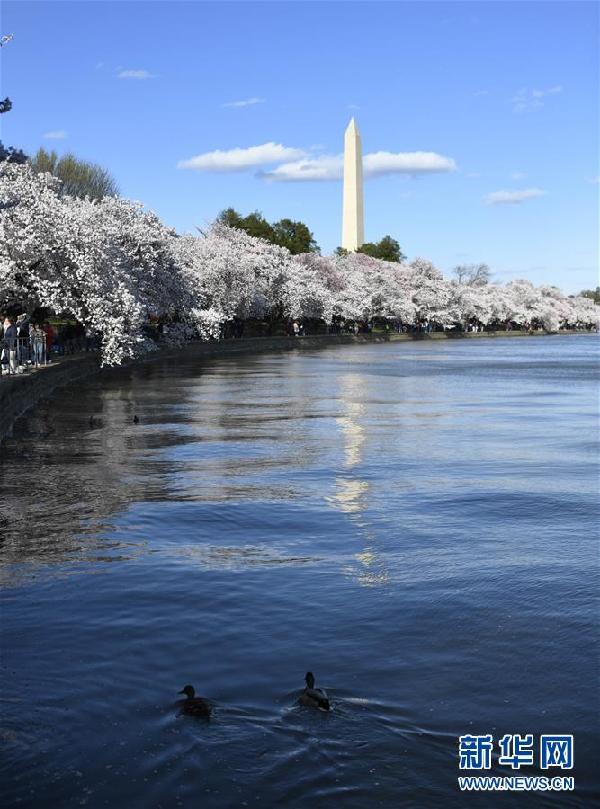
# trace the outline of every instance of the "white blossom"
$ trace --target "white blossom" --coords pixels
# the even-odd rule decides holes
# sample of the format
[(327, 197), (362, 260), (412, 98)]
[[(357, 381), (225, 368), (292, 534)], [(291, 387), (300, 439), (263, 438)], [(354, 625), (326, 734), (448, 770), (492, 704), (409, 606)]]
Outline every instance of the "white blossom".
[(47, 174), (34, 174), (28, 165), (0, 164), (0, 303), (17, 302), (31, 309), (40, 306), (71, 315), (101, 334), (102, 364), (116, 364), (156, 346), (145, 329), (151, 319), (160, 318), (165, 325), (163, 340), (174, 345), (192, 337), (219, 339), (226, 323), (235, 319), (318, 319), (330, 324), (334, 317), (356, 322), (382, 317), (409, 325), (425, 321), (442, 326), (465, 326), (474, 321), (484, 326), (503, 327), (509, 320), (521, 325), (539, 322), (548, 332), (567, 327), (598, 327), (600, 308), (589, 298), (564, 296), (555, 286), (534, 287), (528, 280), (515, 280), (505, 285), (485, 284), (475, 286), (446, 280), (433, 263), (418, 257), (408, 264), (381, 261), (359, 253), (331, 257), (312, 254), (293, 256), (287, 250), (216, 222), (205, 235), (179, 235), (138, 203), (111, 197), (98, 201), (77, 199), (61, 193), (59, 181)]

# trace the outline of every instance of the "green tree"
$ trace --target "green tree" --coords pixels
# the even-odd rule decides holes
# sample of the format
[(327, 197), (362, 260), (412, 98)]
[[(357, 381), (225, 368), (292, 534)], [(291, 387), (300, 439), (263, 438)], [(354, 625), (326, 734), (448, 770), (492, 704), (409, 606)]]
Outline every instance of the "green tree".
[(47, 171), (62, 181), (62, 190), (65, 194), (82, 198), (88, 196), (93, 199), (98, 200), (106, 196), (118, 196), (118, 188), (116, 182), (107, 170), (97, 164), (79, 159), (70, 153), (59, 157), (55, 151), (48, 152), (41, 147), (31, 160), (32, 169), (39, 173)]
[(219, 221), (228, 226), (244, 230), (251, 236), (264, 239), (272, 243), (276, 243), (273, 228), (260, 212), (256, 211), (251, 213), (247, 216), (243, 218), (234, 208), (228, 208), (221, 212), (218, 218)]
[(287, 248), (293, 254), (319, 252), (319, 248), (312, 233), (304, 223), (285, 218), (273, 224), (273, 229), (275, 237), (276, 243)]
[(359, 247), (357, 252), (365, 254), (375, 258), (391, 262), (402, 262), (406, 257), (402, 252), (399, 243), (389, 235), (385, 235), (378, 243), (366, 243)]
[(583, 290), (580, 292), (580, 296), (592, 299), (595, 303), (600, 305), (600, 285), (593, 290)]
[(253, 237), (261, 238), (272, 243), (287, 248), (291, 253), (296, 254), (310, 252), (319, 252), (319, 248), (310, 230), (304, 223), (285, 218), (273, 224), (269, 223), (258, 210), (243, 218), (234, 208), (228, 208), (221, 212), (217, 220), (230, 227), (234, 227), (243, 230)]
[(10, 163), (23, 164), (27, 162), (29, 158), (23, 151), (14, 147), (5, 148), (3, 144), (0, 140), (0, 162), (6, 162)]
[(56, 170), (56, 166), (58, 161), (58, 156), (55, 151), (49, 152), (42, 148), (41, 147), (31, 160), (31, 166), (36, 173), (50, 173), (54, 175)]
[(229, 227), (240, 227), (241, 216), (235, 209), (231, 208), (224, 209), (217, 217), (217, 221)]

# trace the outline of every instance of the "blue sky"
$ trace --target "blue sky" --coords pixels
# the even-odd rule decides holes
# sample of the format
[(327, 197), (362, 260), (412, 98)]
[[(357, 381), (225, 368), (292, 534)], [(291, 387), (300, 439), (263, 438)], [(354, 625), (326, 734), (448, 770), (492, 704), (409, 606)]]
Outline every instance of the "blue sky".
[[(15, 36), (2, 50), (1, 96), (11, 96), (14, 110), (2, 117), (2, 140), (32, 153), (41, 145), (102, 163), (116, 178), (123, 195), (143, 201), (171, 225), (182, 231), (203, 226), (229, 205), (244, 213), (258, 209), (270, 220), (288, 216), (308, 223), (325, 253), (341, 243), (341, 188), (337, 166), (347, 122), (354, 115), (361, 130), (364, 154), (388, 153), (368, 160), (380, 171), (365, 183), (365, 228), (367, 241), (393, 234), (409, 257), (425, 256), (447, 273), (458, 263), (487, 261), (499, 282), (526, 276), (536, 283), (555, 283), (570, 293), (598, 284), (598, 4), (591, 2), (214, 2), (9, 2), (2, 2), (1, 33)], [(297, 181), (307, 170), (327, 179)], [(194, 157), (199, 168), (180, 167)]]

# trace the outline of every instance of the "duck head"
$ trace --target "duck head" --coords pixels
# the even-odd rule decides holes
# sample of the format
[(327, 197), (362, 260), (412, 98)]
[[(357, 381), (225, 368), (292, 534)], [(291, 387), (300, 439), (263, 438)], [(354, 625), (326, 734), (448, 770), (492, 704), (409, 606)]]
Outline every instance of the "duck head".
[(312, 672), (307, 672), (305, 676), (305, 680), (306, 684), (309, 689), (313, 689), (315, 684), (315, 680), (314, 676)]
[(188, 699), (193, 699), (195, 694), (195, 690), (193, 686), (189, 685), (187, 685), (179, 692), (177, 693), (181, 694), (185, 694), (186, 695)]

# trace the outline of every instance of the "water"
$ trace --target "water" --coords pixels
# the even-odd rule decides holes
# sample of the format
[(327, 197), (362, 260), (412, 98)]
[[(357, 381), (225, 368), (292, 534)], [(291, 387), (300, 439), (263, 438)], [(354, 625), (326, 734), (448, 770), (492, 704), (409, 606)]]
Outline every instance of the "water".
[[(2, 714), (0, 723), (5, 807), (291, 807), (436, 807), (489, 806), (590, 807), (600, 798), (597, 765), (598, 727), (597, 365), (597, 337), (578, 337), (375, 345), (148, 365), (60, 392), (21, 421), (2, 453)], [(573, 794), (460, 795), (458, 788), (457, 736), (467, 733), (575, 733), (575, 771), (577, 789)], [(216, 702), (211, 723), (178, 716), (177, 692), (188, 682)], [(307, 668), (329, 690), (334, 708), (329, 715), (294, 705)], [(491, 774), (513, 774), (495, 763)]]

